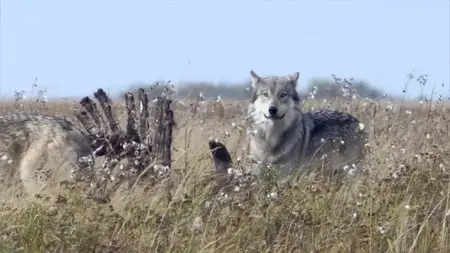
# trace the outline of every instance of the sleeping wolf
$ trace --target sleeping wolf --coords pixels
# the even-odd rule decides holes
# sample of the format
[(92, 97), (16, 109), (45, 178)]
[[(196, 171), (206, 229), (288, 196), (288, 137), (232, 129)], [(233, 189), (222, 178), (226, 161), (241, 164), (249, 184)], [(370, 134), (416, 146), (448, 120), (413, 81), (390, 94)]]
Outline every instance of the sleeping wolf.
[(280, 173), (286, 175), (294, 171), (305, 171), (305, 166), (320, 165), (328, 169), (329, 165), (324, 165), (324, 160), (333, 163), (328, 171), (335, 171), (341, 169), (346, 165), (356, 164), (364, 157), (363, 152), (364, 141), (366, 136), (358, 120), (352, 115), (342, 112), (331, 110), (325, 110), (303, 113), (299, 106), (300, 98), (296, 90), (299, 77), (298, 71), (291, 75), (260, 77), (254, 71), (250, 71), (252, 82), (252, 91), (248, 114), (252, 130), (250, 135), (249, 154), (255, 163), (250, 167), (253, 174), (260, 174), (262, 170), (268, 166), (277, 167)]
[(23, 184), (25, 191), (32, 195), (41, 193), (50, 183), (65, 180), (88, 180), (93, 174), (94, 159), (88, 136), (81, 131), (78, 127), (65, 119), (51, 116), (19, 114), (0, 115), (0, 183), (4, 186), (15, 184)]

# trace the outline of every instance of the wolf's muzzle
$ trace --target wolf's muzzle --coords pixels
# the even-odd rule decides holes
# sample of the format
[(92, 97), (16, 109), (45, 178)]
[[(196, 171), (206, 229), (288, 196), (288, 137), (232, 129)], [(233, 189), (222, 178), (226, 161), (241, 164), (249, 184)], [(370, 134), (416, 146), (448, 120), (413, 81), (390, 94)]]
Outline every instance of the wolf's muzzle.
[(286, 115), (284, 114), (280, 116), (277, 115), (278, 111), (278, 108), (275, 106), (270, 106), (268, 110), (269, 114), (269, 115), (268, 117), (265, 113), (264, 116), (265, 118), (270, 119), (281, 119)]
[(276, 116), (278, 111), (278, 108), (275, 106), (270, 106), (268, 110), (268, 111), (271, 117), (272, 116)]

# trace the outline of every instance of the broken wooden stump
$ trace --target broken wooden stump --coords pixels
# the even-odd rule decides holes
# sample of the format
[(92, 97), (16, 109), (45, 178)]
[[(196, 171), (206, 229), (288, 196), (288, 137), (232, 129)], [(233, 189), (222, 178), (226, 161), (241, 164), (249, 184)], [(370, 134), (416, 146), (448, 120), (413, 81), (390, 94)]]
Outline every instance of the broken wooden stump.
[[(149, 174), (155, 179), (167, 176), (170, 171), (171, 165), (171, 153), (173, 117), (173, 112), (170, 107), (172, 100), (161, 97), (156, 97), (153, 101), (149, 103), (148, 95), (143, 89), (139, 89), (138, 94), (138, 106), (139, 110), (137, 110), (136, 101), (133, 93), (128, 91), (125, 95), (126, 113), (127, 117), (126, 128), (125, 132), (121, 128), (114, 111), (112, 102), (103, 89), (99, 89), (93, 95), (98, 101), (105, 117), (104, 119), (98, 109), (95, 102), (88, 97), (85, 97), (79, 102), (85, 110), (76, 112), (75, 115), (87, 132), (91, 140), (91, 145), (94, 151), (94, 156), (105, 156), (105, 161), (102, 166), (103, 175), (112, 176), (113, 179), (119, 177), (134, 178), (141, 177), (141, 174)], [(120, 164), (118, 172), (116, 167)]]

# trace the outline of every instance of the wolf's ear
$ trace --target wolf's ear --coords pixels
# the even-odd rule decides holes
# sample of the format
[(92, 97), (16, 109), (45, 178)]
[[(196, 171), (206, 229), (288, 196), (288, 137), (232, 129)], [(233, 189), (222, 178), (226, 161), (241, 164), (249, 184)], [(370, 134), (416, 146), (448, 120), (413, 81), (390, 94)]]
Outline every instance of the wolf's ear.
[(261, 80), (261, 76), (260, 78), (252, 69), (250, 72), (250, 74), (252, 78), (252, 87), (256, 87), (254, 86)]
[(299, 72), (295, 72), (289, 76), (290, 79), (293, 85), (296, 87), (297, 85), (300, 73)]

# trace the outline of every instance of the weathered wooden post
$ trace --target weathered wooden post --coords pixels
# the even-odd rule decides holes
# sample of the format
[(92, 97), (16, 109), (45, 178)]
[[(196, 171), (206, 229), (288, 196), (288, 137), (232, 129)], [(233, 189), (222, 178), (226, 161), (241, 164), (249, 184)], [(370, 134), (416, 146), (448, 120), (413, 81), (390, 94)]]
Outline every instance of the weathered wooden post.
[[(133, 93), (128, 91), (125, 95), (125, 99), (127, 115), (126, 131), (122, 131), (112, 106), (112, 102), (103, 89), (99, 89), (94, 93), (94, 97), (98, 100), (106, 119), (103, 118), (94, 102), (88, 97), (83, 98), (80, 103), (85, 110), (76, 112), (75, 115), (87, 132), (91, 140), (91, 145), (94, 151), (94, 156), (105, 156), (105, 162), (102, 166), (103, 173), (99, 173), (105, 176), (105, 173), (114, 177), (118, 176), (130, 179), (143, 176), (140, 174), (157, 174), (156, 178), (167, 175), (171, 167), (171, 153), (173, 117), (173, 112), (170, 106), (172, 102), (171, 100), (163, 97), (156, 97), (153, 101), (149, 103), (148, 95), (143, 89), (139, 89), (138, 96), (138, 101), (139, 113), (136, 109), (136, 101)], [(155, 168), (161, 168), (161, 166), (165, 168), (165, 173), (157, 172)], [(119, 171), (117, 173), (116, 164), (121, 164)]]

